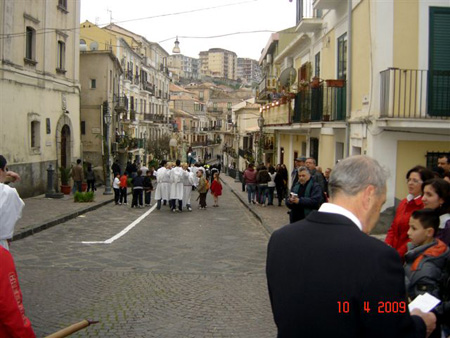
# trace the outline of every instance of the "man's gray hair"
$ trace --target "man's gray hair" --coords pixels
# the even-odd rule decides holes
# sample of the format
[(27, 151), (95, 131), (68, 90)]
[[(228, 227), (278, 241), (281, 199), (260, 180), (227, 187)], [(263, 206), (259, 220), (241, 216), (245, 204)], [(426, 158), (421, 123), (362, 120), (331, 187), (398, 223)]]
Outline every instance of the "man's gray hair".
[(305, 166), (300, 166), (297, 170), (298, 173), (302, 172), (300, 171), (305, 171), (309, 174), (311, 175), (310, 170)]
[(308, 157), (307, 160), (312, 160), (313, 164), (316, 165), (316, 161), (315, 158), (311, 157)]
[(335, 195), (342, 193), (353, 197), (370, 185), (374, 186), (377, 194), (385, 193), (386, 187), (386, 182), (389, 175), (388, 171), (381, 166), (375, 159), (366, 156), (359, 155), (355, 156), (352, 156), (340, 161), (332, 171), (328, 186), (331, 199)]

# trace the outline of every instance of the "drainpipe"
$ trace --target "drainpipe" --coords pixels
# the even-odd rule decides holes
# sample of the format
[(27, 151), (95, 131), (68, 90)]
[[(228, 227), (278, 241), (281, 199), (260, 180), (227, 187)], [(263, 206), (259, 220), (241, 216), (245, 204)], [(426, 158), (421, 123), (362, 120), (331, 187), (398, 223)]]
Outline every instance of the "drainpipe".
[(345, 157), (350, 156), (350, 125), (349, 120), (351, 116), (351, 101), (352, 97), (351, 92), (352, 86), (351, 88), (352, 81), (351, 83), (352, 67), (352, 0), (348, 0), (348, 17), (347, 40), (347, 68), (346, 91), (346, 138)]

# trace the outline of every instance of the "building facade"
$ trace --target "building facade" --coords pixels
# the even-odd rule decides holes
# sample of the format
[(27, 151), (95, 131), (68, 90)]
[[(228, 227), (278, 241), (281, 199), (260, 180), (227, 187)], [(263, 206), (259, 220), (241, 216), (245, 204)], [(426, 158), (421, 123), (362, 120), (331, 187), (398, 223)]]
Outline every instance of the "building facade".
[[(80, 1), (34, 1), (31, 6), (27, 1), (1, 1), (0, 10), (0, 59), (0, 93), (1, 97), (0, 122), (0, 153), (7, 157), (9, 169), (18, 172), (22, 178), (21, 184), (16, 187), (23, 198), (44, 193), (47, 186), (47, 169), (51, 165), (58, 179), (58, 167), (71, 167), (81, 155), (80, 128), (79, 40), (79, 31), (73, 28), (78, 27), (80, 18)], [(55, 188), (59, 187), (55, 179)]]
[(179, 54), (175, 54), (168, 57), (168, 64), (169, 70), (172, 74), (173, 81), (179, 81), (182, 79), (186, 79), (199, 80), (199, 59), (193, 58)]
[(244, 83), (252, 85), (253, 83), (258, 84), (262, 81), (261, 73), (261, 69), (259, 65), (257, 60), (246, 58), (237, 58), (237, 78), (242, 80)]
[(200, 59), (200, 74), (203, 76), (209, 76), (219, 78), (223, 78), (233, 80), (237, 80), (237, 56), (234, 52), (219, 48), (212, 48), (207, 51), (203, 51), (199, 53)]
[[(264, 101), (261, 109), (265, 120), (265, 127), (275, 133), (276, 157), (278, 162), (284, 162), (291, 170), (295, 156), (302, 155), (315, 157), (322, 168), (333, 167), (338, 160), (350, 155), (365, 154), (375, 158), (390, 171), (386, 207), (392, 206), (406, 195), (405, 175), (408, 169), (418, 164), (433, 168), (438, 154), (450, 151), (450, 102), (449, 49), (449, 35), (441, 33), (449, 29), (450, 7), (447, 1), (431, 1), (410, 2), (361, 0), (352, 2), (351, 9), (346, 1), (306, 0), (297, 0), (297, 25), (286, 32), (293, 31), (297, 34), (279, 34), (264, 51), (259, 62), (274, 63), (270, 68), (274, 73), (265, 72), (265, 82), (260, 84), (260, 99)], [(274, 76), (277, 85), (272, 97), (267, 89), (262, 94), (270, 76)]]

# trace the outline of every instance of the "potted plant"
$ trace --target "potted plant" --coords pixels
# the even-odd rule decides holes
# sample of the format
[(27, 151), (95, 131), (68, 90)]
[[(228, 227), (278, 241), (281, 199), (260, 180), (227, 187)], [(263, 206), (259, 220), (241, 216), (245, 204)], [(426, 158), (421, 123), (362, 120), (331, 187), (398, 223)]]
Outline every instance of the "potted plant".
[(327, 79), (326, 82), (328, 87), (334, 87), (341, 88), (345, 86), (345, 80), (343, 79)]
[(71, 176), (71, 168), (59, 167), (61, 182), (61, 192), (67, 195), (69, 195), (71, 191), (71, 187), (69, 184), (69, 180)]
[(318, 77), (313, 77), (311, 82), (310, 84), (311, 88), (319, 88), (322, 84), (323, 81)]

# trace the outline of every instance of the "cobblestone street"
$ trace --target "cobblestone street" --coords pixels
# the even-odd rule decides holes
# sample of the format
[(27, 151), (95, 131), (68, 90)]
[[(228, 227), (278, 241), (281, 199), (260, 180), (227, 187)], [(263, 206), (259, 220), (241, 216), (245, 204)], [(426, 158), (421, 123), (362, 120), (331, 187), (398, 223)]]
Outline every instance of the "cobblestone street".
[[(195, 201), (193, 212), (171, 213), (167, 206), (152, 212), (127, 233), (110, 244), (84, 244), (83, 241), (104, 241), (114, 236), (150, 209), (131, 209), (127, 206), (107, 205), (74, 219), (13, 243), (12, 248), (24, 297), (25, 309), (39, 338), (86, 318), (101, 321), (73, 335), (83, 337), (274, 337), (276, 332), (272, 317), (265, 278), (265, 261), (268, 232), (225, 185), (219, 208), (210, 207), (206, 210), (197, 210)], [(208, 205), (213, 205), (208, 195)]]

